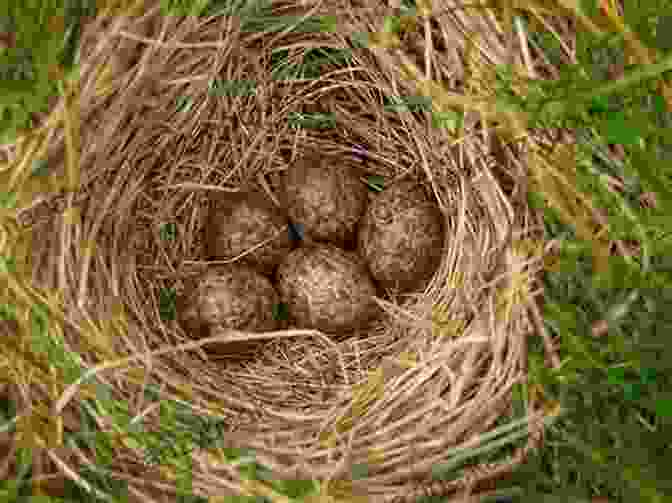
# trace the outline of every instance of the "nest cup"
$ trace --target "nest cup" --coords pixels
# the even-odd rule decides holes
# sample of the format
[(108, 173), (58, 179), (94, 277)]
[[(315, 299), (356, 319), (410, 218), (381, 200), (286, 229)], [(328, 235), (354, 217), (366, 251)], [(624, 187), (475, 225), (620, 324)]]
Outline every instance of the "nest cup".
[[(275, 4), (272, 15), (335, 15), (339, 25), (334, 32), (247, 32), (238, 17), (166, 16), (157, 3), (145, 3), (138, 16), (103, 15), (87, 24), (82, 37), (81, 74), (78, 90), (81, 129), (78, 188), (71, 194), (47, 193), (39, 204), (21, 213), (21, 224), (37, 236), (32, 251), (33, 281), (41, 288), (59, 292), (67, 319), (62, 334), (70, 350), (79, 353), (88, 368), (128, 358), (127, 363), (96, 371), (150, 431), (161, 428), (159, 416), (140, 397), (149, 383), (161, 390), (163, 399), (177, 398), (192, 405), (196, 413), (224, 420), (223, 445), (253, 449), (259, 461), (279, 478), (329, 480), (331, 491), (373, 497), (375, 501), (410, 501), (420, 495), (479, 491), (520, 462), (535, 442), (536, 432), (497, 459), (457, 461), (461, 448), (474, 446), (511, 407), (511, 389), (526, 376), (526, 338), (531, 330), (527, 309), (539, 263), (513, 246), (526, 236), (531, 218), (526, 207), (512, 204), (497, 182), (501, 174), (514, 179), (504, 159), (494, 165), (482, 153), (490, 148), (478, 133), (453, 146), (448, 131), (427, 128), (427, 115), (415, 112), (385, 113), (380, 105), (383, 95), (418, 95), (415, 84), (403, 76), (390, 52), (352, 47), (350, 34), (372, 30), (388, 12), (382, 5), (364, 7), (344, 1), (326, 6)], [(236, 338), (264, 340), (263, 350), (247, 361), (214, 361), (207, 356), (207, 341), (194, 342), (171, 316), (165, 291), (180, 294), (185, 284), (209, 267), (203, 247), (208, 203), (214, 192), (235, 192), (251, 185), (277, 197), (276, 177), (308, 148), (336, 155), (390, 184), (407, 177), (425, 185), (443, 213), (446, 235), (441, 263), (424, 291), (377, 301), (386, 314), (376, 325), (341, 340), (298, 327), (262, 334), (234, 333)], [(171, 477), (143, 464), (144, 454), (138, 446), (115, 443), (114, 469), (133, 489), (133, 498), (171, 494)], [(308, 46), (350, 49), (352, 59), (343, 66), (323, 63), (320, 78), (289, 81), (271, 75), (271, 50), (287, 48), (289, 61), (298, 62)], [(235, 471), (223, 467), (207, 446), (193, 449), (192, 490), (201, 497), (251, 490)], [(66, 137), (62, 126), (50, 126), (45, 158), (56, 177), (66, 175)], [(307, 110), (333, 114), (334, 128), (296, 128), (287, 117)], [(447, 74), (464, 72), (461, 60), (434, 48), (434, 66)], [(485, 48), (503, 61), (507, 42), (494, 31), (482, 32)], [(466, 42), (454, 18), (438, 15), (443, 31), (451, 34), (459, 51)], [(254, 82), (254, 93), (217, 92), (212, 82)], [(526, 414), (537, 433), (544, 415), (532, 399)], [(78, 394), (60, 403), (61, 413), (77, 418)], [(451, 480), (437, 480), (431, 475), (438, 465), (455, 465)], [(37, 385), (32, 399), (52, 403), (47, 387)], [(70, 474), (79, 472), (80, 457), (67, 460)], [(353, 476), (355, 466), (367, 466), (367, 477)], [(476, 12), (464, 21), (478, 31)]]

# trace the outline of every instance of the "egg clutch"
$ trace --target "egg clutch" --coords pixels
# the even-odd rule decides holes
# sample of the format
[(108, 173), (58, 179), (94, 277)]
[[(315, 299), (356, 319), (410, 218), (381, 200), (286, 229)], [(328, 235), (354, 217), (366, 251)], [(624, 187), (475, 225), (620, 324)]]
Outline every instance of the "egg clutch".
[[(440, 264), (444, 242), (444, 225), (442, 211), (420, 183), (412, 181), (395, 182), (370, 198), (364, 175), (360, 169), (320, 154), (309, 154), (289, 166), (282, 179), (279, 208), (264, 192), (254, 189), (233, 193), (220, 193), (211, 199), (206, 222), (205, 254), (213, 263), (203, 275), (188, 282), (177, 304), (180, 324), (191, 337), (207, 337), (220, 328), (259, 333), (292, 327), (303, 329), (317, 329), (327, 334), (342, 335), (365, 329), (383, 315), (373, 297), (425, 288)], [(246, 352), (250, 346), (236, 342), (227, 352)]]

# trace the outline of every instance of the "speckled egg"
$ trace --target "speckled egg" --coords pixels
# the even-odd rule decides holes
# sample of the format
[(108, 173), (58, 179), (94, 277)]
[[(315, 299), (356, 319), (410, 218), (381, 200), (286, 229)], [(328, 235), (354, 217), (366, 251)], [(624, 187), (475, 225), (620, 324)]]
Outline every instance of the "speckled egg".
[(289, 313), (299, 327), (317, 329), (326, 333), (341, 334), (366, 327), (379, 313), (378, 307), (373, 298), (376, 294), (376, 287), (363, 261), (357, 254), (343, 250), (332, 245), (316, 244), (295, 249), (278, 267), (278, 288), (283, 302), (287, 305)]
[(279, 303), (279, 295), (269, 279), (252, 268), (241, 264), (232, 264), (212, 267), (202, 275), (188, 282), (184, 293), (178, 301), (178, 318), (185, 331), (197, 338), (208, 336), (212, 333), (212, 327), (254, 332), (273, 331), (279, 326), (275, 315), (276, 307)]
[(284, 195), (289, 216), (292, 222), (299, 225), (310, 239), (330, 243), (343, 248), (355, 248), (357, 225), (366, 208), (368, 197), (366, 185), (361, 181), (361, 170), (333, 156), (321, 156), (315, 153), (310, 153), (289, 166), (284, 176)]
[(206, 225), (206, 244), (208, 257), (213, 260), (231, 260), (243, 255), (234, 262), (252, 266), (266, 274), (272, 274), (275, 268), (291, 249), (293, 244), (288, 229), (289, 221), (285, 213), (274, 205), (265, 194), (253, 190), (235, 193), (219, 194), (212, 199)]
[(405, 181), (393, 185), (376, 195), (368, 207), (359, 227), (358, 251), (365, 260), (374, 278), (382, 287), (398, 292), (402, 292), (424, 287), (436, 271), (441, 262), (444, 239), (443, 217), (439, 207), (420, 184), (410, 181)]

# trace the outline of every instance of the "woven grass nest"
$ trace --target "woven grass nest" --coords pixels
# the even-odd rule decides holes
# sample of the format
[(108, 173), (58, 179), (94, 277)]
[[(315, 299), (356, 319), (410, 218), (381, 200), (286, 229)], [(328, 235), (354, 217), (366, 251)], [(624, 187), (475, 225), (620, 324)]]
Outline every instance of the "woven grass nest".
[[(487, 463), (457, 462), (463, 448), (473, 448), (510, 407), (512, 386), (525, 377), (526, 339), (533, 329), (528, 313), (539, 263), (513, 246), (529, 234), (535, 218), (517, 196), (522, 177), (509, 152), (493, 158), (490, 137), (467, 119), (465, 139), (456, 144), (444, 130), (428, 127), (426, 113), (383, 113), (382, 95), (417, 94), (416, 86), (399, 72), (391, 52), (351, 47), (348, 37), (355, 32), (374, 31), (388, 9), (371, 1), (365, 6), (346, 1), (274, 5), (274, 14), (337, 16), (335, 32), (264, 33), (243, 31), (235, 18), (163, 16), (158, 5), (145, 3), (140, 16), (101, 16), (87, 25), (83, 34), (79, 94), (80, 131), (79, 188), (71, 194), (47, 194), (39, 204), (21, 213), (22, 225), (33, 231), (33, 278), (37, 286), (60, 293), (65, 317), (63, 338), (102, 383), (107, 383), (149, 431), (161, 427), (157, 412), (140, 399), (146, 386), (153, 384), (164, 399), (181, 399), (199, 413), (224, 420), (223, 445), (254, 449), (258, 460), (278, 477), (328, 481), (345, 495), (368, 496), (373, 501), (412, 501), (420, 495), (479, 491), (522, 460), (536, 438)], [(162, 314), (166, 291), (177, 291), (210, 266), (203, 256), (205, 210), (212, 193), (234, 192), (251, 184), (277, 201), (279, 175), (308, 148), (337, 156), (390, 183), (407, 176), (421, 182), (436, 201), (445, 217), (446, 239), (442, 263), (425, 289), (403, 296), (377, 299), (386, 314), (374, 327), (340, 338), (297, 327), (258, 334), (231, 332), (220, 336), (264, 340), (263, 350), (243, 361), (212, 361), (205, 352), (208, 340), (193, 341), (177, 322)], [(507, 45), (477, 12), (468, 15), (438, 14), (442, 25), (430, 52), (434, 77), (459, 92), (465, 69), (458, 55), (467, 47), (463, 30), (480, 34), (483, 57), (503, 64)], [(272, 50), (285, 48), (296, 62), (309, 47), (352, 48), (353, 59), (344, 68), (324, 66), (319, 80), (273, 80), (269, 68)], [(142, 451), (120, 441), (114, 459), (117, 475), (127, 480), (137, 501), (174, 494), (170, 473), (144, 465)], [(216, 461), (215, 450), (193, 449), (193, 493), (203, 496), (252, 492), (235, 471)], [(77, 428), (77, 401), (83, 399), (74, 388), (55, 399), (46, 385), (37, 384), (30, 398), (67, 417), (66, 427)], [(66, 136), (61, 126), (50, 129), (46, 158), (55, 177), (66, 176)], [(287, 119), (289, 113), (334, 113), (336, 127), (294, 129)], [(228, 96), (211, 92), (212, 79), (256, 81), (254, 96)], [(453, 462), (457, 465), (452, 481), (437, 481), (431, 477), (435, 466)], [(528, 413), (532, 425), (538, 425), (544, 414), (532, 399)], [(75, 455), (64, 462), (70, 478), (85, 460)], [(424, 36), (406, 42), (420, 49), (417, 65), (424, 68)], [(353, 477), (353, 467), (367, 465), (366, 478)], [(164, 239), (165, 224), (174, 224), (174, 239)], [(190, 106), (175, 106), (186, 95)]]

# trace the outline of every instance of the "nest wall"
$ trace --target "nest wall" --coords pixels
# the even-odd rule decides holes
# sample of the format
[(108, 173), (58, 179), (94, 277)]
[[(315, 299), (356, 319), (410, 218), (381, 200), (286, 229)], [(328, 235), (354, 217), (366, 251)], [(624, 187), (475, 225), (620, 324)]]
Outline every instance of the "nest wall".
[[(78, 104), (81, 136), (79, 188), (72, 192), (50, 193), (21, 215), (22, 225), (32, 229), (34, 283), (59, 292), (66, 315), (63, 336), (69, 348), (140, 415), (149, 428), (159, 425), (155, 412), (143, 410), (143, 386), (153, 382), (168, 395), (188, 400), (197, 411), (222, 418), (230, 425), (224, 443), (254, 449), (259, 460), (283, 477), (348, 481), (349, 490), (388, 500), (475, 486), (521, 461), (525, 448), (493, 465), (475, 465), (452, 482), (431, 482), (432, 467), (455, 458), (458, 448), (474, 446), (510, 406), (512, 386), (525, 378), (526, 339), (532, 331), (526, 304), (533, 301), (538, 261), (514, 245), (530, 234), (534, 217), (515, 197), (520, 171), (513, 160), (492, 155), (493, 136), (475, 117), (467, 116), (463, 138), (457, 143), (445, 129), (433, 128), (428, 112), (383, 113), (384, 96), (417, 95), (416, 84), (403, 76), (389, 51), (354, 48), (348, 38), (353, 32), (377, 32), (385, 6), (359, 5), (345, 1), (272, 6), (276, 14), (336, 15), (338, 29), (331, 33), (248, 33), (236, 17), (195, 18), (163, 15), (157, 2), (146, 2), (141, 15), (101, 17), (87, 24), (83, 34)], [(194, 342), (175, 321), (162, 316), (162, 289), (182, 290), (184, 283), (207, 268), (202, 246), (207, 201), (214, 192), (234, 192), (252, 184), (276, 197), (278, 175), (303, 152), (316, 149), (357, 165), (391, 183), (404, 177), (422, 181), (441, 207), (447, 228), (443, 262), (425, 291), (403, 297), (380, 299), (386, 315), (372, 330), (335, 339), (300, 327), (259, 335), (236, 333), (239, 338), (263, 337), (264, 349), (248, 360), (211, 361), (204, 341)], [(431, 68), (430, 77), (461, 93), (467, 85), (463, 54), (467, 46), (466, 32), (480, 33), (480, 52), (492, 63), (506, 62), (507, 49), (491, 18), (457, 11), (437, 17), (432, 53), (425, 51), (427, 38), (413, 33), (406, 42), (419, 68)], [(271, 51), (285, 49), (297, 60), (310, 47), (350, 48), (353, 56), (348, 66), (323, 68), (319, 79), (288, 81), (271, 77)], [(193, 451), (195, 494), (218, 494), (241, 487), (233, 472), (216, 464), (205, 451)], [(66, 176), (64, 129), (49, 129), (47, 159), (55, 177)], [(333, 112), (336, 126), (327, 129), (293, 128), (288, 113)], [(211, 92), (211, 81), (256, 81), (254, 96), (227, 96)], [(128, 458), (143, 475), (142, 453), (120, 445), (119, 471), (132, 480)], [(370, 467), (366, 480), (349, 480), (352, 466), (366, 462)], [(176, 224), (175, 240), (162, 239), (162, 225)], [(535, 425), (544, 415), (531, 405), (529, 415)], [(63, 412), (75, 406), (76, 395), (60, 403)], [(501, 180), (513, 180), (504, 191)]]

